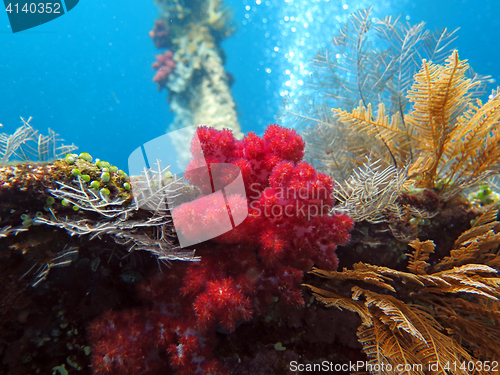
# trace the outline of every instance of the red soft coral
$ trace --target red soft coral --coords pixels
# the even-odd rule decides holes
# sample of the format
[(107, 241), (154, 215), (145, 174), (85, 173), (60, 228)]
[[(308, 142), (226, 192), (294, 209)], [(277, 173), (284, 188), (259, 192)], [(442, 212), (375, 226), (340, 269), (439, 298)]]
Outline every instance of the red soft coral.
[(152, 38), (156, 48), (169, 48), (171, 45), (171, 39), (168, 31), (164, 22), (160, 20), (155, 21), (154, 29), (149, 32), (149, 36)]
[(150, 311), (130, 310), (123, 312), (106, 312), (103, 316), (92, 323), (89, 328), (90, 339), (94, 344), (92, 350), (92, 369), (94, 374), (139, 375), (153, 375), (166, 372), (168, 365), (158, 357), (158, 348), (162, 348), (162, 343), (170, 343), (173, 338), (171, 332), (171, 321), (163, 316)]
[[(303, 158), (304, 154), (305, 143), (295, 130), (285, 128), (275, 124), (268, 126), (264, 133), (263, 137), (266, 144), (269, 155), (274, 155), (283, 160), (288, 160), (294, 162), (298, 162)], [(272, 163), (271, 165), (268, 165), (269, 168), (273, 167)]]
[[(229, 212), (233, 215), (242, 207), (248, 208), (249, 215), (241, 224), (197, 248), (202, 261), (189, 264), (176, 283), (166, 277), (142, 288), (143, 298), (153, 302), (153, 309), (144, 314), (145, 322), (135, 324), (133, 313), (128, 313), (135, 328), (143, 330), (149, 341), (144, 341), (127, 327), (122, 327), (122, 337), (115, 333), (116, 319), (103, 325), (108, 329), (100, 328), (101, 335), (93, 335), (97, 369), (112, 365), (118, 370), (127, 347), (123, 342), (116, 348), (109, 347), (111, 342), (122, 342), (120, 338), (127, 337), (145, 353), (147, 348), (154, 352), (155, 348), (167, 348), (171, 363), (179, 374), (221, 374), (225, 371), (215, 358), (213, 348), (217, 340), (216, 329), (234, 331), (238, 325), (251, 319), (262, 318), (268, 311), (269, 305), (277, 300), (286, 305), (301, 307), (304, 303), (300, 289), (303, 273), (315, 264), (324, 269), (335, 270), (337, 266), (336, 245), (347, 243), (353, 223), (346, 215), (331, 215), (333, 183), (329, 177), (316, 171), (310, 164), (301, 161), (304, 154), (304, 142), (295, 131), (271, 124), (261, 138), (251, 132), (241, 141), (235, 139), (230, 131), (202, 127), (196, 132), (191, 149), (193, 157), (185, 173), (186, 179), (199, 188), (205, 196), (175, 208), (172, 213), (178, 234), (194, 240), (215, 237)], [(219, 191), (237, 178), (241, 170), (247, 196)], [(104, 344), (108, 350), (108, 357), (101, 348)], [(159, 323), (150, 321), (154, 315)]]
[[(199, 187), (206, 194), (212, 193), (209, 188), (218, 184), (212, 174), (207, 184), (207, 175), (201, 176), (207, 171), (198, 167), (204, 162), (212, 173), (220, 163), (232, 163), (243, 167), (241, 171), (245, 183), (250, 216), (240, 225), (231, 231), (216, 238), (219, 243), (247, 242), (260, 246), (259, 254), (264, 262), (271, 264), (277, 261), (284, 261), (293, 267), (305, 271), (315, 262), (334, 270), (338, 261), (334, 252), (337, 245), (347, 242), (353, 222), (344, 215), (328, 215), (333, 205), (333, 183), (330, 177), (317, 172), (310, 164), (301, 161), (304, 154), (304, 143), (300, 136), (293, 130), (270, 124), (261, 138), (250, 132), (242, 141), (237, 141), (229, 130), (219, 131), (212, 128), (200, 127), (197, 131), (192, 147), (194, 157), (190, 164), (199, 168), (186, 171), (187, 179)], [(176, 208), (173, 213), (177, 228), (185, 236), (194, 239), (199, 235), (199, 224), (204, 228), (213, 228), (213, 234), (221, 224), (221, 210), (216, 210), (206, 196)], [(221, 170), (216, 174), (220, 177), (229, 174)], [(223, 188), (224, 184), (218, 181), (219, 188)]]
[(237, 322), (242, 321), (249, 320), (251, 316), (251, 302), (236, 286), (234, 280), (227, 278), (209, 282), (204, 293), (198, 295), (193, 305), (193, 307), (196, 312), (199, 326), (205, 329), (209, 328), (218, 322), (224, 328), (230, 331), (234, 330)]
[(160, 54), (155, 57), (157, 61), (152, 64), (153, 69), (158, 70), (152, 80), (158, 84), (158, 90), (161, 91), (166, 85), (168, 78), (175, 68), (175, 62), (173, 58), (173, 53), (168, 49), (165, 53)]

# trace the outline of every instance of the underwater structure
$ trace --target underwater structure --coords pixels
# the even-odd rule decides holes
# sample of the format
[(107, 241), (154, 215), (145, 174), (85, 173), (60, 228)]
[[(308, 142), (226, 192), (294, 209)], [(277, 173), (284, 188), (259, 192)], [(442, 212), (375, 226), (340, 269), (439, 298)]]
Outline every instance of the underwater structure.
[(237, 137), (241, 137), (240, 130), (229, 85), (229, 78), (223, 67), (224, 57), (220, 44), (223, 39), (231, 35), (232, 29), (230, 15), (220, 0), (186, 2), (166, 0), (156, 2), (159, 9), (159, 18), (150, 34), (156, 47), (166, 51), (157, 56), (157, 61), (152, 67), (157, 70), (154, 80), (160, 89), (168, 88), (170, 109), (177, 114), (172, 128), (177, 129), (194, 125), (207, 125), (218, 129), (227, 128), (232, 129)]
[[(199, 165), (201, 156), (210, 168), (223, 164), (239, 167), (247, 195), (228, 195), (225, 207), (247, 206), (249, 216), (232, 231), (187, 248), (180, 247), (179, 235), (196, 236), (199, 220), (218, 221), (220, 199), (211, 197), (213, 180), (203, 182), (195, 172), (176, 177), (159, 161), (138, 176), (130, 176), (113, 165), (63, 143), (53, 131), (47, 137), (34, 130), (30, 118), (13, 134), (0, 134), (0, 317), (2, 373), (103, 374), (279, 374), (316, 372), (495, 374), (498, 370), (500, 237), (499, 202), (496, 185), (500, 145), (500, 98), (496, 89), (485, 101), (478, 99), (485, 79), (471, 74), (467, 62), (447, 46), (453, 35), (446, 32), (433, 36), (420, 25), (409, 27), (390, 17), (373, 23), (368, 10), (355, 13), (333, 41), (351, 57), (343, 61), (319, 60), (330, 69), (321, 90), (332, 90), (335, 105), (324, 102), (311, 109), (313, 117), (294, 110), (288, 114), (301, 123), (302, 132), (273, 124), (261, 136), (213, 126), (199, 126), (195, 133), (204, 155), (194, 152), (190, 164)], [(415, 42), (395, 50), (373, 51), (365, 38), (373, 26), (390, 38)], [(175, 49), (157, 59), (156, 83), (168, 87), (177, 66)], [(347, 81), (339, 81), (336, 69), (346, 70), (353, 66), (364, 66)], [(414, 51), (422, 44), (441, 54), (431, 61)], [(152, 36), (159, 45), (170, 33), (158, 22)], [(169, 210), (164, 200), (177, 198), (180, 193), (189, 199)], [(188, 17), (179, 3), (176, 14)], [(354, 86), (353, 96), (342, 95)], [(229, 172), (226, 183), (236, 178)]]
[(220, 44), (224, 38), (230, 36), (234, 28), (231, 23), (231, 16), (221, 0), (193, 1), (189, 2), (166, 0), (157, 2), (159, 16), (150, 35), (156, 47), (164, 52), (156, 56), (156, 61), (152, 66), (157, 71), (153, 79), (158, 85), (159, 90), (168, 88), (168, 100), (170, 109), (175, 115), (174, 123), (169, 126), (168, 131), (186, 129), (186, 134), (177, 133), (179, 138), (175, 146), (181, 159), (187, 159), (189, 155), (185, 155), (185, 138), (192, 138), (192, 132), (187, 131), (187, 127), (205, 125), (220, 129), (227, 128), (232, 130), (236, 136), (241, 139), (242, 135), (235, 108), (235, 104), (230, 89), (230, 77), (224, 68), (224, 54)]

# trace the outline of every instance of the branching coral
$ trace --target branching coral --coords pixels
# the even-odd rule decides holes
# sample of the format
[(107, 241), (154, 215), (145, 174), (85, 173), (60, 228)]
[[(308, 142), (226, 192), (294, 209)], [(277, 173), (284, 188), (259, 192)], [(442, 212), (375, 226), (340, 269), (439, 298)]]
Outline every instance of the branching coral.
[(41, 134), (30, 125), (31, 117), (27, 120), (21, 119), (24, 124), (11, 135), (4, 133), (0, 134), (0, 163), (4, 162), (17, 160), (22, 161), (47, 161), (56, 159), (75, 150), (77, 147), (73, 145), (60, 145), (59, 142), (63, 141), (56, 133), (49, 129), (49, 135), (45, 136)]
[[(67, 154), (65, 158), (49, 163), (30, 163), (10, 164), (0, 168), (0, 194), (2, 198), (0, 209), (0, 224), (3, 228), (0, 232), (0, 237), (5, 237), (28, 231), (25, 237), (17, 243), (11, 244), (11, 248), (19, 251), (31, 266), (30, 271), (38, 271), (33, 284), (37, 285), (47, 276), (50, 269), (66, 262), (69, 251), (53, 251), (42, 244), (49, 244), (57, 232), (53, 231), (42, 239), (38, 239), (39, 225), (48, 225), (66, 230), (72, 236), (88, 236), (88, 239), (111, 237), (118, 243), (124, 245), (128, 251), (144, 250), (153, 254), (161, 261), (181, 260), (194, 261), (199, 259), (193, 255), (195, 251), (180, 249), (167, 205), (167, 200), (175, 200), (180, 193), (190, 193), (191, 189), (174, 176), (167, 174), (168, 168), (163, 168), (159, 163), (153, 168), (145, 169), (142, 176), (136, 176), (130, 180), (124, 172), (104, 161), (95, 160), (87, 153), (81, 154)], [(31, 236), (31, 230), (36, 231)]]
[(369, 158), (363, 167), (356, 170), (347, 180), (342, 183), (338, 183), (334, 188), (336, 197), (340, 204), (334, 208), (334, 211), (341, 212), (348, 212), (355, 222), (366, 220), (371, 223), (379, 223), (386, 220), (386, 216), (393, 215), (400, 218), (402, 215), (402, 209), (400, 205), (397, 201), (404, 188), (404, 185), (407, 181), (407, 169), (400, 170), (391, 165), (383, 169), (382, 168), (379, 161), (373, 161)]
[(381, 160), (373, 161), (367, 156), (367, 161), (362, 167), (356, 168), (351, 176), (345, 181), (336, 183), (334, 187), (334, 197), (339, 203), (333, 208), (333, 212), (342, 212), (347, 214), (356, 222), (363, 222), (371, 224), (387, 223), (388, 228), (399, 241), (407, 242), (416, 237), (420, 224), (429, 224), (429, 219), (439, 214), (437, 204), (422, 204), (421, 199), (433, 195), (428, 191), (424, 192), (420, 198), (415, 195), (408, 194), (409, 189), (412, 189), (412, 184), (408, 177), (408, 167), (400, 169), (392, 165), (383, 168)]
[[(79, 176), (74, 180), (68, 183), (58, 182), (59, 189), (49, 189), (50, 193), (66, 205), (71, 205), (75, 211), (82, 210), (98, 214), (96, 219), (73, 217), (58, 218), (56, 214), (52, 211), (52, 218), (41, 217), (34, 219), (36, 223), (50, 225), (66, 229), (72, 235), (91, 235), (91, 238), (107, 235), (113, 236), (117, 242), (128, 246), (130, 251), (135, 250), (145, 250), (153, 253), (161, 260), (167, 261), (174, 260), (197, 260), (192, 251), (183, 251), (178, 247), (170, 215), (166, 203), (167, 199), (173, 199), (184, 186), (179, 180), (173, 177), (165, 178), (165, 173), (169, 168), (162, 168), (159, 161), (156, 169), (145, 169), (143, 176), (137, 176), (132, 182), (133, 202), (130, 202), (130, 195), (126, 193), (120, 193), (112, 183), (99, 190), (93, 187)], [(127, 177), (117, 172), (113, 179), (117, 178), (125, 184), (129, 184)], [(151, 185), (151, 175), (158, 175), (154, 189)], [(89, 168), (93, 168), (91, 163), (79, 160)], [(109, 189), (115, 187), (115, 197), (111, 196)], [(80, 168), (86, 168), (80, 162)]]

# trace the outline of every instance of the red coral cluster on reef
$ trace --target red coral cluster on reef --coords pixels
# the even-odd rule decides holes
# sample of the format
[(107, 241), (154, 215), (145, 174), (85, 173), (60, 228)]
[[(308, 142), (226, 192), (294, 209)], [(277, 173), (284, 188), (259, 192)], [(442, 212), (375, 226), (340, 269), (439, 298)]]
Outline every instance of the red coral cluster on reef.
[(158, 84), (158, 90), (161, 91), (165, 87), (168, 80), (169, 75), (172, 73), (175, 68), (175, 62), (173, 59), (173, 53), (169, 50), (168, 50), (162, 54), (156, 56), (156, 62), (152, 64), (153, 69), (158, 70), (152, 80)]
[(155, 23), (154, 29), (149, 32), (149, 35), (152, 39), (157, 49), (168, 49), (171, 45), (171, 40), (169, 36), (169, 33), (164, 22), (158, 19)]
[[(238, 166), (242, 173), (248, 198), (249, 216), (242, 225), (216, 239), (219, 243), (242, 243), (253, 244), (259, 247), (259, 256), (267, 264), (283, 263), (302, 271), (308, 270), (314, 262), (323, 269), (335, 270), (337, 266), (337, 259), (334, 251), (337, 244), (345, 244), (349, 238), (348, 232), (352, 226), (352, 221), (344, 215), (328, 215), (334, 203), (332, 197), (333, 183), (330, 177), (316, 171), (312, 166), (301, 160), (304, 155), (304, 142), (295, 131), (271, 124), (266, 130), (262, 139), (251, 132), (241, 141), (236, 140), (229, 130), (220, 131), (206, 127), (199, 128), (197, 134), (203, 153), (199, 152), (197, 148), (192, 149), (193, 158), (187, 168), (186, 179), (206, 193), (211, 193), (211, 188), (201, 178), (197, 168), (206, 163), (210, 169), (220, 163), (228, 163)], [(177, 229), (188, 236), (193, 226), (193, 209), (201, 206), (206, 208), (205, 212), (199, 215), (205, 219), (215, 217), (217, 206), (202, 203), (198, 200), (176, 208), (173, 213)], [(228, 199), (238, 200), (232, 196)]]
[[(158, 90), (160, 91), (165, 88), (169, 76), (175, 68), (175, 63), (172, 51), (168, 50), (163, 53), (155, 56), (157, 61), (152, 64), (153, 69), (158, 70), (152, 80), (158, 84)], [(150, 37), (152, 38), (157, 49), (166, 49), (171, 47), (171, 40), (166, 26), (164, 22), (158, 19), (155, 23), (154, 29), (149, 32)]]
[[(193, 148), (193, 158), (184, 176), (206, 194), (211, 194), (212, 186), (207, 186), (195, 169), (204, 164), (211, 168), (221, 163), (229, 163), (240, 167), (248, 197), (234, 196), (230, 198), (239, 204), (248, 204), (249, 215), (241, 225), (209, 242), (196, 247), (202, 261), (185, 265), (176, 265), (170, 270), (141, 287), (141, 294), (146, 307), (141, 310), (142, 321), (136, 322), (137, 310), (110, 313), (95, 321), (90, 328), (93, 345), (93, 368), (96, 374), (154, 374), (164, 370), (166, 355), (177, 374), (223, 374), (225, 368), (216, 358), (217, 332), (233, 333), (241, 323), (262, 318), (273, 301), (287, 306), (304, 306), (300, 289), (303, 273), (315, 264), (325, 269), (337, 268), (336, 245), (347, 243), (353, 223), (346, 215), (329, 215), (332, 204), (332, 180), (302, 160), (304, 153), (304, 142), (295, 131), (271, 124), (261, 138), (251, 132), (241, 141), (235, 139), (230, 131), (201, 127), (196, 134), (203, 150)], [(219, 214), (215, 202), (195, 200), (177, 207), (172, 213), (178, 229), (188, 236), (195, 231), (197, 218), (192, 215), (204, 206), (203, 218), (213, 218)], [(133, 356), (126, 356), (131, 345), (137, 348)], [(122, 326), (123, 316), (129, 316), (130, 325)], [(142, 356), (142, 366), (139, 372), (140, 361), (135, 359)], [(210, 200), (209, 195), (200, 199)]]

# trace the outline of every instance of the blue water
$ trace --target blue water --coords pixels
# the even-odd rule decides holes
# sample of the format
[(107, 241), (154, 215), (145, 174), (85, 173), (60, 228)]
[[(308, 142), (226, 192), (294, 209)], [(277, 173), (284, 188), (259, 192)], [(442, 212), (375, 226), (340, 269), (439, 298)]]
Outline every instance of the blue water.
[[(168, 107), (166, 91), (158, 92), (152, 79), (154, 72), (151, 67), (157, 52), (148, 35), (159, 12), (152, 1), (82, 0), (71, 12), (51, 22), (23, 32), (12, 34), (6, 14), (0, 11), (0, 123), (4, 125), (0, 132), (12, 133), (21, 123), (19, 117), (33, 117), (31, 124), (45, 134), (48, 127), (56, 131), (69, 143), (75, 143), (79, 149), (126, 169), (128, 155), (138, 146), (164, 133), (173, 119)], [(227, 57), (226, 69), (235, 77), (233, 93), (243, 131), (262, 132), (266, 124), (274, 122), (284, 93), (292, 94), (301, 88), (295, 83), (301, 80), (298, 66), (313, 56), (315, 48), (328, 42), (332, 33), (351, 11), (371, 5), (369, 1), (306, 0), (298, 1), (231, 1), (225, 2), (233, 10), (237, 32), (222, 43)], [(378, 1), (375, 11), (377, 16), (402, 13), (411, 23), (426, 22), (428, 29), (460, 27), (459, 38), (453, 45), (459, 50), (460, 58), (467, 58), (476, 72), (500, 78), (500, 51), (498, 47), (500, 3), (496, 0), (454, 0)], [(310, 18), (307, 30), (303, 27), (292, 30), (290, 16)], [(307, 32), (311, 33), (301, 47), (300, 40)]]

